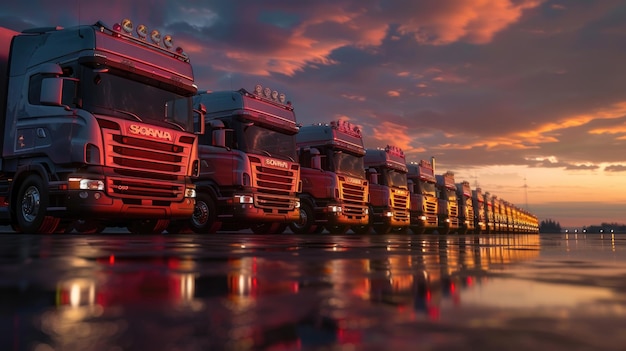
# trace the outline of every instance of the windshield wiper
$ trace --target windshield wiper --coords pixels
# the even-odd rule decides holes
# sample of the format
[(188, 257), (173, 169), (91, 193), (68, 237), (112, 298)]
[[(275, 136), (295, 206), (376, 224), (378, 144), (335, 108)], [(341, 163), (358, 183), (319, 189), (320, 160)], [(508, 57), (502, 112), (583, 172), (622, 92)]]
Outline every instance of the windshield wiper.
[(179, 128), (182, 131), (186, 131), (186, 128), (180, 123), (179, 122), (167, 119), (164, 119), (163, 121), (169, 124)]
[(143, 122), (143, 120), (137, 115), (131, 112), (123, 110), (117, 109), (110, 107), (98, 105), (94, 105), (95, 108), (97, 108), (112, 111), (121, 114), (125, 114), (123, 115), (129, 116), (136, 120), (140, 122)]
[(137, 115), (134, 113), (128, 111), (116, 109), (114, 108), (112, 108), (110, 109), (116, 112), (124, 114), (130, 116), (134, 118), (138, 121), (141, 122), (143, 122), (141, 118)]

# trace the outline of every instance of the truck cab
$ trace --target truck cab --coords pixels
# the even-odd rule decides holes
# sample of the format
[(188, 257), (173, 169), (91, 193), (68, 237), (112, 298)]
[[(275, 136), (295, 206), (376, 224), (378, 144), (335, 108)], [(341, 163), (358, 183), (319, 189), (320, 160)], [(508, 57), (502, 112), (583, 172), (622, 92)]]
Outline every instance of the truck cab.
[(460, 227), (459, 222), (459, 212), (454, 174), (453, 172), (449, 171), (436, 175), (437, 183), (437, 194), (438, 202), (439, 234), (457, 233)]
[(474, 210), (474, 233), (479, 234), (486, 233), (487, 223), (485, 212), (485, 200), (484, 195), (481, 188), (476, 188), (472, 190), (472, 203)]
[(417, 234), (430, 233), (438, 229), (438, 201), (436, 195), (436, 179), (434, 171), (434, 160), (430, 162), (421, 159), (419, 163), (412, 162), (407, 165), (408, 171), (407, 175), (409, 188), (411, 195), (410, 201), (411, 225), (410, 227), (413, 233)]
[(159, 233), (167, 228), (170, 220), (191, 217), (195, 203), (195, 187), (190, 179), (198, 172), (197, 138), (194, 120), (203, 119), (201, 108), (192, 106), (192, 97), (197, 91), (189, 58), (182, 49), (173, 47), (171, 35), (163, 35), (156, 28), (149, 33), (145, 25), (134, 26), (131, 20), (126, 19), (112, 26), (101, 23), (66, 28), (56, 27), (32, 28), (11, 36), (2, 28), (0, 38), (2, 67), (0, 132), (3, 137), (0, 164), (0, 197), (5, 206), (0, 213), (0, 218), (19, 232), (46, 233), (69, 231), (75, 228), (82, 232), (100, 231), (105, 226), (125, 226), (132, 232)]
[(456, 184), (457, 190), (457, 196), (459, 215), (459, 234), (474, 233), (475, 226), (474, 219), (475, 215), (475, 211), (472, 200), (472, 193), (469, 181), (463, 181)]
[(365, 149), (360, 128), (346, 121), (335, 121), (325, 124), (317, 124), (301, 127), (296, 137), (299, 163), (301, 167), (302, 189), (300, 196), (300, 220), (291, 224), (290, 228), (293, 232), (301, 234), (319, 232), (325, 229), (334, 234), (343, 234), (351, 228), (368, 224), (369, 218), (368, 208), (369, 192), (368, 182), (365, 177), (364, 162)]
[(299, 130), (293, 108), (282, 93), (257, 85), (252, 92), (246, 90), (203, 92), (194, 97), (194, 104), (201, 104), (206, 107), (206, 132), (199, 141), (200, 174), (194, 181), (197, 190), (196, 209), (190, 221), (190, 228), (197, 233), (213, 233), (220, 229), (237, 230), (250, 228), (256, 233), (282, 233), (290, 223), (298, 220), (300, 216), (300, 202), (297, 196), (301, 189), (300, 166), (296, 160), (296, 134)]
[(386, 234), (392, 232), (404, 232), (410, 227), (410, 196), (407, 179), (407, 167), (404, 152), (396, 146), (388, 145), (384, 148), (367, 149), (364, 158), (364, 166), (369, 179), (370, 206), (369, 211), (370, 216), (368, 225), (352, 228), (357, 233), (368, 233), (372, 227), (377, 234)]

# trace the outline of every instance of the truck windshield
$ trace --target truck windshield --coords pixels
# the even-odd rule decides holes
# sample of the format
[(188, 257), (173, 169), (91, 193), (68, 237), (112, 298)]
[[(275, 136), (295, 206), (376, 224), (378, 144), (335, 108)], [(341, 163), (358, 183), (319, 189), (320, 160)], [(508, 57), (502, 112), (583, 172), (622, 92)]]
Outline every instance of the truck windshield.
[(106, 114), (163, 126), (173, 127), (180, 130), (193, 131), (192, 101), (190, 97), (168, 90), (166, 86), (160, 86), (150, 85), (150, 80), (140, 81), (127, 78), (109, 72), (105, 73), (85, 68), (81, 82), (81, 97), (83, 101), (83, 108), (93, 113)]
[(335, 172), (340, 173), (346, 174), (355, 177), (364, 178), (365, 176), (364, 163), (363, 158), (345, 152), (339, 151), (333, 151), (333, 157), (332, 155), (334, 170)]
[(456, 191), (451, 189), (446, 189), (447, 196), (449, 201), (456, 201)]
[(295, 162), (296, 154), (295, 135), (286, 134), (253, 124), (248, 124), (243, 127), (242, 135), (243, 134), (242, 143), (239, 145), (242, 151), (257, 154), (262, 154), (273, 157), (289, 160)]
[(396, 170), (392, 169), (384, 169), (384, 180), (386, 185), (388, 186), (403, 187), (407, 187), (407, 180), (406, 173), (400, 172)]
[(435, 183), (429, 182), (422, 180), (420, 180), (421, 193), (424, 195), (428, 195), (435, 196), (436, 192), (436, 187)]

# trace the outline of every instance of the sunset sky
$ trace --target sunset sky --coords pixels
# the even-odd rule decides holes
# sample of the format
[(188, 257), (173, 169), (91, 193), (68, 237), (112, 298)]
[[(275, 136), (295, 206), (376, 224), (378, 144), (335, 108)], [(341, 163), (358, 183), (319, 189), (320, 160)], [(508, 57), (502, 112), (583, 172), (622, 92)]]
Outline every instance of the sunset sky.
[(400, 146), (410, 162), (436, 157), (437, 172), (454, 171), (457, 181), (464, 180), (537, 215), (540, 220), (551, 218), (566, 228), (608, 222), (626, 223), (626, 3), (622, 0), (432, 0), (206, 1), (87, 1), (76, 0), (34, 1), (11, 1), (0, 8), (0, 25), (18, 31), (35, 26), (71, 26), (102, 21), (111, 25), (125, 17), (172, 35), (174, 42), (189, 54), (200, 90), (251, 89), (258, 83), (286, 93), (302, 125), (346, 118), (363, 129), (366, 147)]

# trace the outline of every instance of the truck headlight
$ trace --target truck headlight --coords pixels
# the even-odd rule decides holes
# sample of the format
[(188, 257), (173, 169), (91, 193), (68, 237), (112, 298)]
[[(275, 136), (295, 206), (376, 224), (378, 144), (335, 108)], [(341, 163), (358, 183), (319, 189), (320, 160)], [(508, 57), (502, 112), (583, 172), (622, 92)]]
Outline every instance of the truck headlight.
[(236, 203), (245, 204), (253, 204), (254, 202), (253, 196), (249, 195), (235, 195), (234, 198)]
[(78, 190), (76, 189), (85, 190), (98, 190), (103, 191), (105, 187), (103, 180), (90, 179), (82, 178), (69, 178), (69, 189)]
[(195, 198), (196, 196), (196, 189), (194, 188), (186, 188), (185, 191), (185, 197), (190, 198)]
[(329, 206), (328, 207), (328, 211), (332, 213), (335, 213), (342, 212), (342, 207), (340, 206), (335, 205), (331, 205)]
[(391, 217), (389, 218), (393, 217), (393, 212), (391, 211), (385, 211), (384, 214), (385, 217)]

